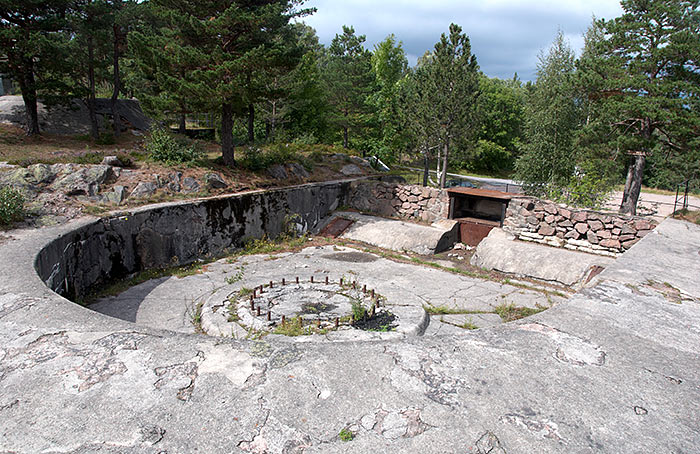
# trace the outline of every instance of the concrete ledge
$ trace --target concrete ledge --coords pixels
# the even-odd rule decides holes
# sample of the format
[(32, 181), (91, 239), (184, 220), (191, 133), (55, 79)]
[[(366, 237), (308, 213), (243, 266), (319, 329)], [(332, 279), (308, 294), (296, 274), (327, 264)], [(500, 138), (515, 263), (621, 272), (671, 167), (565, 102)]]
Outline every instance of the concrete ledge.
[[(100, 244), (109, 231), (103, 221), (83, 221), (53, 229), (12, 232), (12, 239), (0, 245), (0, 451), (88, 453), (281, 452), (330, 453), (350, 452), (601, 453), (665, 452), (700, 453), (700, 362), (697, 351), (700, 340), (700, 227), (668, 219), (598, 276), (596, 284), (550, 310), (519, 322), (452, 336), (381, 341), (295, 344), (276, 337), (247, 342), (180, 334), (141, 327), (97, 314), (74, 304), (49, 290), (42, 282), (52, 263), (77, 263), (88, 276), (62, 275), (84, 286), (97, 281), (101, 273), (90, 274), (89, 255), (76, 255), (71, 248), (91, 241), (88, 231), (105, 228)], [(354, 440), (345, 443), (338, 438), (342, 428), (354, 432)], [(138, 218), (152, 223), (154, 214), (145, 209)]]
[(605, 268), (614, 263), (614, 259), (601, 256), (520, 241), (516, 241), (514, 237), (497, 227), (479, 244), (471, 261), (473, 265), (488, 269), (561, 284), (569, 287), (580, 288), (585, 282), (593, 267)]

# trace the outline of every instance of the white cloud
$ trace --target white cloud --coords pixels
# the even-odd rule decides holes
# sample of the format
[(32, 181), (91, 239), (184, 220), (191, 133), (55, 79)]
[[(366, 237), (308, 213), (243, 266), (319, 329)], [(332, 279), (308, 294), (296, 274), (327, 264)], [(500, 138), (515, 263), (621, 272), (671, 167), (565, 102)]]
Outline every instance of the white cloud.
[(517, 71), (524, 80), (533, 78), (539, 51), (551, 43), (558, 29), (562, 30), (575, 48), (580, 48), (583, 42), (581, 37), (590, 23), (592, 16), (607, 18), (618, 16), (622, 10), (617, 0), (540, 0), (536, 1), (516, 0), (461, 1), (451, 0), (434, 0), (429, 2), (414, 0), (401, 1), (393, 0), (378, 1), (364, 0), (310, 0), (303, 6), (318, 8), (318, 12), (304, 20), (316, 29), (322, 42), (328, 44), (343, 25), (352, 25), (358, 34), (367, 34), (368, 49), (393, 32), (402, 42), (412, 64), (416, 58), (433, 47), (452, 22), (459, 24), (472, 41), (472, 47), (483, 71), (488, 75), (507, 78)]

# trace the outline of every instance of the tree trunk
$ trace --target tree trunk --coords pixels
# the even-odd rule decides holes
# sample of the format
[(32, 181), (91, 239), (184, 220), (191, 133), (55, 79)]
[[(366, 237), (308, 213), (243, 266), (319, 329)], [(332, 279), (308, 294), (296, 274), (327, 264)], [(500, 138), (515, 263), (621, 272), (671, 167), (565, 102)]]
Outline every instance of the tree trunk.
[(88, 85), (89, 90), (87, 104), (91, 127), (91, 135), (94, 140), (99, 139), (99, 127), (96, 112), (95, 80), (94, 57), (94, 45), (92, 36), (90, 36), (87, 41), (88, 55)]
[(255, 113), (254, 104), (248, 104), (248, 142), (251, 144), (255, 142), (254, 122), (255, 118)]
[(343, 126), (343, 145), (344, 149), (348, 149), (349, 147), (349, 129), (347, 126)]
[(221, 131), (221, 141), (222, 155), (225, 165), (232, 167), (236, 165), (235, 164), (233, 138), (233, 108), (231, 103), (224, 103), (222, 106)]
[(448, 164), (449, 144), (447, 140), (444, 145), (443, 154), (442, 160), (443, 158), (442, 172), (440, 175), (440, 188), (444, 189), (446, 185), (447, 168)]
[(423, 185), (424, 187), (428, 186), (429, 172), (429, 157), (427, 149), (424, 153), (424, 166), (423, 181)]
[(27, 59), (26, 63), (23, 65), (25, 69), (23, 76), (19, 81), (20, 88), (25, 107), (26, 121), (26, 132), (27, 136), (39, 135), (40, 133), (38, 115), (36, 88), (33, 70), (33, 62), (31, 59)]
[(628, 160), (628, 169), (623, 194), (621, 206), (625, 206), (629, 198), (630, 190), (630, 186), (633, 179), (634, 169), (634, 160), (630, 157)]
[(186, 130), (187, 132), (186, 125), (186, 114), (184, 113), (180, 113), (179, 116), (178, 129), (178, 133), (183, 134), (181, 135), (186, 135)]
[(121, 87), (121, 83), (119, 63), (120, 53), (119, 49), (120, 41), (120, 36), (121, 34), (119, 25), (115, 24), (113, 26), (113, 75), (113, 91), (111, 99), (111, 107), (113, 123), (113, 132), (115, 137), (118, 137), (121, 133), (121, 118), (118, 111), (117, 104), (119, 94)]
[(636, 155), (634, 161), (630, 163), (630, 172), (628, 172), (628, 178), (631, 174), (631, 181), (625, 184), (629, 186), (628, 199), (624, 200), (620, 208), (620, 214), (635, 215), (638, 201), (641, 190), (643, 177), (643, 171), (645, 166), (646, 158), (644, 154), (641, 153)]
[(269, 134), (270, 142), (274, 142), (275, 138), (276, 120), (277, 111), (276, 106), (276, 101), (272, 103), (272, 114), (270, 124), (270, 129)]

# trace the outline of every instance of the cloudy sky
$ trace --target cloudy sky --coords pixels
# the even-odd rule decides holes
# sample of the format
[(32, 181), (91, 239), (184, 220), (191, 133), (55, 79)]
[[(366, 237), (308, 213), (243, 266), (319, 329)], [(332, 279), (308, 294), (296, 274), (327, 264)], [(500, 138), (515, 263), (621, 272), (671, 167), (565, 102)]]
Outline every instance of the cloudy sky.
[(522, 80), (534, 80), (538, 53), (549, 46), (560, 27), (576, 50), (580, 49), (583, 43), (582, 35), (589, 26), (592, 16), (609, 19), (621, 15), (619, 0), (482, 0), (308, 0), (304, 6), (319, 9), (313, 16), (305, 18), (305, 22), (316, 29), (322, 43), (328, 45), (336, 34), (342, 30), (342, 25), (353, 25), (357, 34), (367, 35), (367, 47), (372, 49), (374, 45), (393, 32), (402, 43), (412, 65), (416, 63), (417, 58), (433, 47), (452, 22), (459, 24), (471, 40), (472, 48), (483, 72), (492, 77), (511, 78), (516, 71)]

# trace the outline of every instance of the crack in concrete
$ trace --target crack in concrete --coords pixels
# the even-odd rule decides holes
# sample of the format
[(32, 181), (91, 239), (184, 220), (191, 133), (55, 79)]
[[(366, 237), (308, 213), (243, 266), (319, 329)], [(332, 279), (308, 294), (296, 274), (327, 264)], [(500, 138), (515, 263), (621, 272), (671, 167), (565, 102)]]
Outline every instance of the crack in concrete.
[(188, 402), (192, 395), (198, 375), (199, 364), (204, 360), (204, 353), (199, 351), (192, 361), (156, 368), (154, 370), (155, 376), (161, 377), (154, 383), (154, 387), (159, 390), (163, 388), (168, 388), (173, 387), (177, 389), (176, 396), (180, 401)]
[(505, 449), (501, 445), (500, 441), (494, 433), (490, 431), (486, 431), (475, 443), (477, 451), (477, 454), (506, 454)]

